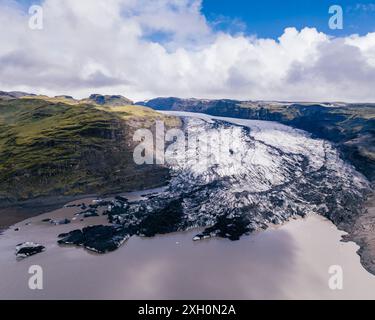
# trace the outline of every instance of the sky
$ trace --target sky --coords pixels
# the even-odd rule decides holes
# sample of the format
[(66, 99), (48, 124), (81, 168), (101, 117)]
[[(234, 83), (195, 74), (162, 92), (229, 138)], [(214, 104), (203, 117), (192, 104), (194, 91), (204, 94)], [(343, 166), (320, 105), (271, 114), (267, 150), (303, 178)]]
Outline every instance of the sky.
[[(66, 94), (81, 98), (93, 93), (120, 94), (137, 101), (162, 96), (170, 96), (206, 98), (229, 98), (245, 100), (336, 101), (375, 102), (375, 0), (341, 0), (337, 1), (319, 0), (264, 0), (260, 1), (216, 0), (0, 0), (0, 23), (4, 32), (0, 32), (0, 90), (17, 90), (50, 95)], [(329, 29), (329, 21), (332, 16), (328, 11), (331, 5), (340, 5), (343, 10), (343, 29)], [(32, 16), (28, 11), (32, 4), (39, 4), (43, 10), (41, 31), (29, 27), (29, 21)]]
[[(287, 1), (273, 0), (251, 1), (235, 1), (205, 0), (203, 3), (203, 12), (210, 21), (220, 21), (220, 16), (222, 21), (219, 27), (224, 28), (235, 29), (227, 22), (232, 21), (238, 21), (238, 29), (243, 28), (243, 31), (249, 34), (255, 34), (261, 37), (268, 37), (277, 38), (284, 29), (292, 26), (298, 29), (306, 27), (314, 27), (321, 31), (334, 36), (338, 36), (349, 35), (353, 33), (365, 34), (371, 31), (375, 31), (375, 1), (373, 0), (305, 0), (291, 0)], [(339, 5), (343, 8), (344, 14), (344, 30), (330, 30), (327, 23), (328, 9), (332, 5)]]

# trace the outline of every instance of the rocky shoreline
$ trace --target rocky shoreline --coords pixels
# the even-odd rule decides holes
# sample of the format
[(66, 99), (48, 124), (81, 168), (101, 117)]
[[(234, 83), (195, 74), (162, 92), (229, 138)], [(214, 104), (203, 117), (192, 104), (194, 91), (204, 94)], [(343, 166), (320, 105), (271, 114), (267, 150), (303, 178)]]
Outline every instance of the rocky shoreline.
[[(89, 198), (106, 198), (115, 197), (121, 195), (116, 193), (108, 193), (104, 194), (83, 194), (68, 196), (49, 196), (20, 201), (0, 201), (0, 235), (2, 230), (5, 230), (9, 227), (17, 223), (38, 215), (56, 210), (69, 203)], [(148, 190), (150, 189), (164, 187), (168, 181), (162, 181), (158, 184), (151, 184), (144, 188), (139, 190), (129, 190), (128, 192)]]
[[(90, 225), (106, 225), (105, 216), (73, 220), (78, 207), (65, 207), (56, 211), (47, 213), (20, 223), (6, 231), (0, 240), (0, 268), (2, 272), (2, 281), (0, 281), (0, 295), (2, 299), (164, 299), (172, 298), (191, 299), (274, 299), (374, 299), (375, 278), (364, 269), (356, 252), (358, 246), (353, 243), (339, 243), (343, 234), (332, 223), (317, 215), (310, 215), (302, 219), (293, 219), (280, 226), (271, 226), (267, 230), (258, 232), (234, 242), (219, 238), (197, 242), (192, 241), (193, 237), (202, 230), (194, 230), (147, 238), (135, 236), (129, 239), (121, 248), (105, 255), (79, 249), (73, 246), (56, 246), (57, 235), (74, 229), (82, 229)], [(344, 290), (331, 291), (327, 284), (328, 274), (327, 265), (341, 265), (345, 271)], [(15, 245), (29, 240), (45, 246), (46, 250), (33, 256), (20, 260), (15, 257)], [(39, 265), (43, 267), (45, 290), (29, 290), (27, 285), (30, 275), (27, 270), (30, 265)], [(68, 225), (51, 225), (41, 221), (48, 218), (54, 220), (63, 218), (65, 217), (73, 221)], [(95, 199), (86, 199), (75, 203), (93, 204)], [(131, 202), (135, 198), (124, 194)], [(15, 232), (14, 227), (19, 227), (21, 231)]]
[(91, 197), (95, 197), (98, 195), (79, 195), (75, 196), (56, 196), (42, 197), (35, 199), (31, 199), (23, 201), (18, 201), (14, 202), (4, 201), (0, 202), (0, 229), (4, 230), (13, 225), (17, 223), (35, 216), (58, 209), (65, 205), (67, 203), (74, 201)]
[(364, 205), (364, 209), (362, 215), (359, 216), (355, 223), (350, 229), (347, 236), (343, 237), (345, 241), (352, 241), (360, 246), (358, 253), (361, 259), (361, 263), (365, 268), (366, 270), (375, 275), (375, 232), (374, 234), (375, 226), (375, 196), (373, 193), (369, 198)]

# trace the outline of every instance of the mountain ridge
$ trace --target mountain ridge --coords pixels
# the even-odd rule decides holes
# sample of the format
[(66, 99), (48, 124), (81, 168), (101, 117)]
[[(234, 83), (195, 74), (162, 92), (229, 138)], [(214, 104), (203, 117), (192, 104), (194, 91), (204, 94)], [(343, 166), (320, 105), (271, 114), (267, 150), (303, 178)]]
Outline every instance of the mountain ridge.
[(39, 95), (18, 91), (12, 91), (8, 92), (4, 91), (0, 91), (0, 100), (28, 99), (37, 99), (44, 100), (52, 102), (62, 102), (75, 105), (80, 104), (92, 104), (102, 106), (117, 106), (134, 105), (134, 101), (131, 100), (121, 95), (109, 95), (97, 94), (95, 93), (86, 98), (80, 99), (75, 99), (74, 97), (67, 95), (59, 95), (51, 97), (46, 95)]

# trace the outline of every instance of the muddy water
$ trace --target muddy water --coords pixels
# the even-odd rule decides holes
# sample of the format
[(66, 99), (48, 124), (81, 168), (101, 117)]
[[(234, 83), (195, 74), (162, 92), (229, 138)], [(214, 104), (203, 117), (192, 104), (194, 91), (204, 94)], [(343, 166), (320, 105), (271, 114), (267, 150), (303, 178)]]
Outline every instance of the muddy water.
[[(19, 231), (15, 231), (13, 227), (0, 236), (0, 299), (174, 299), (333, 299), (375, 299), (375, 277), (366, 272), (361, 265), (356, 251), (358, 247), (353, 243), (340, 243), (342, 234), (333, 224), (318, 216), (310, 216), (305, 219), (293, 220), (283, 226), (275, 228), (244, 238), (237, 242), (221, 239), (215, 239), (199, 242), (191, 241), (197, 231), (192, 231), (149, 238), (133, 237), (118, 250), (107, 255), (96, 255), (79, 248), (58, 246), (56, 242), (59, 233), (88, 225), (106, 223), (105, 217), (88, 218), (83, 221), (75, 220), (70, 225), (56, 226), (40, 222), (46, 218), (72, 218), (78, 208), (65, 208), (18, 223)], [(33, 241), (46, 245), (47, 251), (18, 262), (14, 254), (15, 245), (24, 241)], [(28, 270), (31, 265), (39, 265), (43, 268), (44, 290), (33, 291), (28, 288)], [(329, 275), (328, 270), (331, 265), (340, 265), (344, 272), (344, 289), (340, 291), (332, 291), (328, 285)]]

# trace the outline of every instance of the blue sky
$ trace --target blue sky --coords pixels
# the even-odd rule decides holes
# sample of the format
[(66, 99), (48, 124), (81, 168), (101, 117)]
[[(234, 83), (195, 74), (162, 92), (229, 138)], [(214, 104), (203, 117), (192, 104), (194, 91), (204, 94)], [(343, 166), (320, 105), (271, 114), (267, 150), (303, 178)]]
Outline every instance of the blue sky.
[[(249, 35), (255, 34), (259, 37), (276, 38), (280, 36), (285, 28), (293, 26), (299, 29), (306, 27), (315, 27), (320, 31), (335, 36), (349, 35), (355, 33), (362, 35), (375, 31), (375, 0), (282, 0), (203, 0), (203, 7), (202, 12), (210, 23), (218, 30), (222, 30), (233, 33), (242, 32)], [(344, 13), (344, 30), (330, 30), (328, 26), (329, 15), (327, 10), (330, 6), (336, 4), (342, 6)], [(43, 0), (15, 0), (24, 5), (27, 6), (41, 2)]]
[[(218, 28), (228, 29), (234, 33), (237, 25), (238, 30), (244, 29), (245, 33), (256, 34), (260, 37), (270, 37), (275, 38), (281, 35), (285, 28), (293, 26), (299, 29), (307, 26), (311, 27), (315, 27), (319, 30), (332, 35), (341, 36), (355, 33), (364, 34), (375, 30), (375, 0), (341, 0), (337, 1), (331, 0), (263, 0), (259, 1), (239, 0), (203, 0), (203, 12), (210, 21), (223, 20), (223, 23), (217, 25)], [(336, 4), (342, 6), (344, 13), (344, 30), (330, 30), (328, 27), (328, 21), (329, 17), (328, 10), (330, 6)]]

